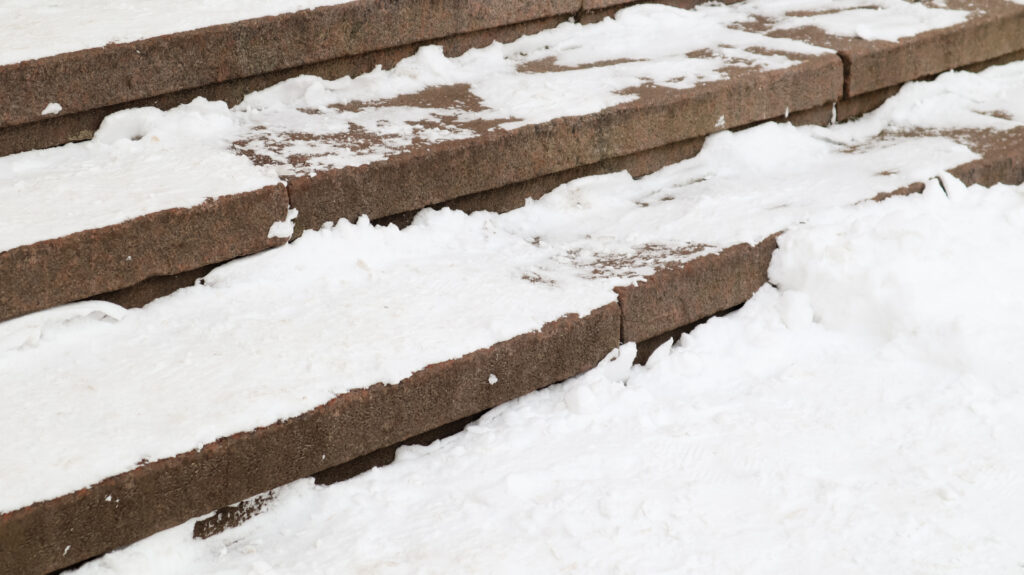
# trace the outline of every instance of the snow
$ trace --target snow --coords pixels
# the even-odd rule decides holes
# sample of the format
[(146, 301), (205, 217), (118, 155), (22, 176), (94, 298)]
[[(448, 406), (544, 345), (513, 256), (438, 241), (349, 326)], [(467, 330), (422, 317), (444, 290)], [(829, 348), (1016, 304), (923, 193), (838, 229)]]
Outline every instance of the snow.
[(1024, 380), (1020, 350), (1024, 343), (1024, 258), (1024, 187), (964, 188), (945, 176), (945, 192), (934, 179), (923, 194), (827, 211), (782, 236), (770, 270), (770, 281), (738, 312), (708, 322), (674, 345), (660, 348), (645, 367), (630, 366), (635, 347), (627, 343), (593, 371), (496, 408), (456, 436), (425, 446), (400, 448), (396, 462), (331, 487), (314, 486), (309, 478), (281, 488), (263, 515), (207, 540), (193, 540), (187, 523), (85, 565), (77, 573), (91, 575), (130, 573), (499, 573), (548, 572), (611, 573), (872, 573), (1017, 574), (1024, 559)]
[(966, 21), (971, 13), (965, 10), (954, 10), (944, 7), (945, 2), (927, 2), (896, 0), (748, 0), (736, 6), (740, 11), (769, 18), (775, 30), (789, 30), (805, 27), (816, 27), (831, 35), (893, 42), (931, 30), (950, 27)]
[[(884, 123), (869, 115), (854, 136), (832, 137), (840, 129), (767, 124), (741, 132), (712, 135), (700, 155), (634, 182), (626, 173), (580, 179), (508, 214), (424, 210), (406, 230), (344, 221), (304, 235), (292, 244), (222, 266), (198, 284), (137, 310), (60, 308), (4, 324), (0, 360), (0, 437), (0, 513), (64, 494), (133, 468), (141, 461), (173, 456), (223, 437), (303, 413), (347, 391), (380, 383), (393, 384), (430, 364), (451, 359), (534, 330), (569, 313), (583, 315), (616, 299), (614, 287), (632, 284), (667, 263), (678, 262), (744, 242), (753, 243), (829, 209), (861, 201), (935, 175), (978, 157), (965, 146), (945, 137), (889, 134)], [(893, 101), (912, 108), (923, 93), (912, 88)], [(109, 133), (134, 133), (138, 125), (113, 123)], [(981, 89), (974, 94), (976, 106), (989, 93)], [(51, 414), (26, 420), (24, 414)]]
[(42, 110), (41, 115), (45, 116), (50, 115), (55, 115), (60, 113), (64, 109), (59, 103), (51, 102)]
[[(755, 3), (726, 6), (709, 3), (691, 11), (650, 4), (623, 9), (614, 17), (589, 25), (569, 23), (511, 42), (470, 51), (456, 58), (445, 58), (440, 47), (427, 45), (392, 69), (331, 81), (304, 75), (249, 95), (235, 108), (201, 99), (165, 112), (152, 108), (125, 110), (109, 116), (92, 141), (0, 158), (0, 201), (12, 215), (0, 231), (0, 251), (119, 223), (156, 211), (194, 206), (208, 198), (249, 191), (289, 178), (382, 161), (420, 146), (476, 137), (490, 131), (510, 130), (559, 118), (589, 114), (635, 100), (641, 86), (681, 90), (726, 78), (737, 69), (772, 70), (796, 65), (800, 58), (829, 52), (801, 42), (738, 30), (758, 12), (777, 10)], [(465, 91), (464, 99), (446, 105), (388, 103), (391, 99), (443, 88)], [(251, 154), (267, 165), (257, 166), (243, 154)], [(285, 223), (273, 232), (285, 234)], [(723, 116), (717, 127), (727, 127)]]
[[(481, 132), (473, 124), (495, 124), (491, 130), (510, 130), (563, 117), (590, 114), (639, 99), (634, 90), (647, 86), (682, 90), (729, 78), (728, 68), (772, 70), (797, 65), (797, 56), (820, 55), (829, 51), (796, 41), (757, 34), (732, 28), (749, 17), (723, 6), (708, 6), (688, 11), (650, 3), (622, 10), (614, 17), (587, 26), (568, 22), (504, 45), (498, 43), (447, 59), (439, 46), (427, 46), (392, 69), (331, 81), (304, 75), (247, 96), (238, 109), (253, 128), (241, 148), (277, 164), (291, 164), (299, 175), (381, 161), (419, 144), (476, 138)], [(467, 93), (464, 101), (452, 103), (450, 108), (390, 104), (385, 100), (421, 93), (430, 88), (457, 88)], [(550, 67), (542, 72), (529, 68), (530, 64)]]
[[(677, 90), (728, 77), (724, 69), (731, 66), (777, 69), (798, 63), (776, 53), (819, 54), (825, 51), (791, 40), (771, 38), (727, 27), (743, 16), (719, 6), (693, 11), (650, 5), (622, 10), (616, 18), (585, 26), (568, 23), (505, 45), (497, 44), (447, 59), (439, 46), (427, 46), (392, 69), (333, 81), (302, 75), (248, 96), (241, 105), (231, 110), (222, 102), (196, 101), (165, 112), (152, 108), (124, 110), (107, 117), (92, 141), (0, 158), (0, 202), (14, 215), (0, 231), (0, 251), (117, 223), (163, 209), (194, 206), (208, 198), (254, 190), (289, 177), (381, 161), (421, 144), (478, 137), (474, 122), (498, 122), (496, 129), (512, 129), (561, 117), (591, 113), (638, 98), (627, 90), (651, 84)], [(450, 109), (396, 104), (379, 101), (447, 86), (467, 89), (467, 101)], [(567, 69), (541, 73), (521, 71), (520, 66), (547, 60)], [(270, 165), (257, 166), (240, 152), (258, 155)], [(705, 48), (706, 56), (687, 56)], [(356, 109), (336, 108), (359, 103)]]
[(4, 34), (0, 35), (0, 65), (4, 65), (113, 44), (131, 42), (142, 39), (261, 17), (277, 15), (322, 6), (343, 4), (352, 0), (221, 0), (214, 2), (207, 0), (180, 0), (170, 3), (157, 0), (92, 0), (85, 2), (78, 0), (0, 0), (0, 19), (3, 23)]
[(118, 112), (107, 117), (91, 141), (54, 148), (0, 157), (0, 205), (4, 205), (4, 225), (0, 227), (0, 252), (84, 230), (103, 227), (162, 210), (195, 206), (210, 198), (250, 191), (278, 183), (280, 178), (272, 167), (256, 167), (249, 160), (230, 151), (230, 143), (241, 130), (225, 103), (197, 99), (191, 103), (166, 112), (153, 108), (142, 108)]

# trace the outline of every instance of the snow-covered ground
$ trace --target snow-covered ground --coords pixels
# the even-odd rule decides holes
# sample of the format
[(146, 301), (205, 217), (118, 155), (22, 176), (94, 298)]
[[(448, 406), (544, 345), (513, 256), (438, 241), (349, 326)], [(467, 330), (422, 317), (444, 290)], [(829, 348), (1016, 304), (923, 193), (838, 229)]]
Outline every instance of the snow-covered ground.
[(280, 489), (266, 513), (206, 541), (191, 540), (191, 524), (170, 530), (82, 567), (81, 575), (149, 573), (703, 573), (910, 573), (1019, 574), (1024, 557), (1024, 301), (1024, 187), (966, 188), (944, 177), (944, 189), (933, 179), (924, 194), (830, 211), (784, 235), (771, 263), (770, 280), (740, 311), (701, 326), (673, 347), (663, 346), (645, 367), (630, 367), (635, 348), (627, 344), (590, 373), (497, 408), (462, 433), (426, 447), (402, 447), (396, 463), (333, 486), (319, 488), (306, 479)]

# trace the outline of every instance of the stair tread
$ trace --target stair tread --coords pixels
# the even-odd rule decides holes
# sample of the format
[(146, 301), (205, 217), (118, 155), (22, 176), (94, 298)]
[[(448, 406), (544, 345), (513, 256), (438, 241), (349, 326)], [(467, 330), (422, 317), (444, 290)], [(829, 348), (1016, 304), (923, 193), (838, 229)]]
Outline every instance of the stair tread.
[[(166, 210), (182, 208), (167, 219), (185, 223), (199, 211), (216, 209), (217, 199), (284, 181), (299, 230), (365, 214), (377, 219), (500, 186), (782, 115), (788, 108), (803, 109), (833, 101), (840, 95), (843, 68), (834, 54), (805, 44), (727, 28), (722, 22), (738, 17), (722, 7), (701, 12), (647, 5), (627, 9), (616, 19), (589, 25), (569, 25), (448, 59), (432, 47), (388, 70), (331, 82), (309, 77), (296, 78), (250, 96), (239, 106), (197, 101), (164, 113), (153, 109), (128, 110), (109, 116), (93, 141), (0, 158), (0, 201), (19, 214), (0, 234), (0, 269), (32, 258), (59, 276), (42, 282), (55, 293), (0, 293), (0, 319), (132, 285), (143, 277), (175, 273), (222, 260), (209, 259), (207, 243), (142, 256), (123, 244), (132, 227)], [(85, 244), (106, 241), (104, 252), (132, 264), (107, 265), (89, 284), (74, 277)], [(235, 231), (250, 252), (268, 239), (269, 225), (286, 220), (288, 210), (279, 206), (279, 217)], [(88, 274), (105, 267), (89, 261)], [(267, 202), (267, 193), (252, 197), (254, 202)], [(98, 230), (97, 234), (73, 235), (84, 230)], [(173, 225), (165, 233), (178, 237)]]
[[(977, 164), (987, 142), (1015, 137), (1017, 161), (1024, 161), (1019, 94), (1024, 85), (1024, 62), (973, 73), (951, 73), (933, 82), (910, 85), (881, 109), (856, 122), (824, 128), (771, 123), (711, 137), (700, 155), (636, 181), (621, 173), (577, 180), (518, 210), (503, 214), (426, 211), (406, 230), (347, 223), (305, 235), (293, 244), (218, 268), (205, 282), (136, 311), (90, 303), (117, 322), (90, 317), (47, 328), (36, 315), (5, 323), (0, 370), (16, 375), (4, 385), (0, 415), (1, 523), (32, 526), (59, 510), (110, 494), (120, 505), (145, 507), (147, 502), (132, 499), (139, 476), (159, 476), (200, 456), (212, 467), (238, 450), (287, 450), (321, 441), (297, 434), (290, 422), (333, 405), (336, 414), (376, 393), (400, 394), (418, 376), (563, 322), (584, 322), (620, 305), (625, 340), (648, 336), (635, 326), (677, 317), (679, 289), (663, 289), (665, 281), (693, 289), (709, 271), (703, 264), (734, 247), (760, 242), (816, 213), (900, 190), (946, 171)], [(437, 393), (420, 410), (445, 409), (454, 401), (442, 377), (423, 387)], [(504, 373), (494, 381), (475, 363), (466, 389), (501, 390)], [(367, 451), (389, 444), (334, 436), (331, 450), (350, 441)], [(50, 534), (45, 553), (57, 553), (70, 535), (67, 529)], [(588, 353), (598, 358), (618, 341), (618, 324), (609, 342), (602, 338)], [(735, 273), (762, 279), (766, 260), (760, 267), (738, 267)], [(456, 419), (489, 407), (474, 399)], [(250, 496), (251, 484), (217, 489), (237, 489), (235, 501)], [(250, 471), (258, 488), (260, 473), (282, 473), (255, 465)], [(186, 508), (178, 521), (211, 509)], [(141, 460), (167, 458), (135, 468)], [(185, 487), (163, 484), (166, 493)], [(720, 302), (720, 310), (742, 302)]]

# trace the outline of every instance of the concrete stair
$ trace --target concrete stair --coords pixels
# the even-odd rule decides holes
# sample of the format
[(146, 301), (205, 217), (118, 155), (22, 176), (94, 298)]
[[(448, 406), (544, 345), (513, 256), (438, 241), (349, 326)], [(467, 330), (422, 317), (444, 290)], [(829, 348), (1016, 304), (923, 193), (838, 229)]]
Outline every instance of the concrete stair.
[[(310, 71), (336, 77), (387, 67), (347, 83), (294, 79), (263, 94), (292, 94), (270, 106), (256, 99), (197, 118), (233, 118), (237, 131), (211, 153), (278, 181), (255, 185), (228, 178), (206, 198), (200, 196), (0, 249), (0, 403), (46, 424), (26, 422), (10, 450), (33, 449), (31, 429), (64, 425), (62, 411), (33, 411), (67, 389), (68, 373), (82, 377), (75, 385), (117, 388), (122, 400), (182, 393), (177, 386), (205, 377), (204, 386), (237, 385), (239, 374), (206, 354), (217, 338), (256, 350), (250, 362), (272, 353), (302, 399), (281, 419), (261, 420), (243, 393), (209, 409), (238, 413), (241, 423), (179, 429), (183, 448), (134, 465), (96, 464), (77, 486), (0, 513), (0, 573), (44, 573), (58, 570), (309, 475), (333, 482), (381, 461), (402, 441), (427, 440), (502, 402), (584, 372), (625, 341), (650, 350), (693, 324), (743, 303), (765, 282), (776, 235), (814, 213), (859, 201), (918, 191), (945, 171), (967, 184), (1024, 183), (1024, 123), (978, 93), (973, 104), (942, 79), (909, 87), (925, 98), (948, 98), (949, 109), (992, 116), (986, 127), (966, 130), (883, 113), (852, 121), (879, 106), (919, 97), (899, 87), (959, 67), (981, 72), (985, 82), (1024, 88), (1024, 79), (995, 73), (1024, 54), (1024, 5), (998, 0), (945, 2), (964, 18), (891, 42), (828, 33), (795, 16), (774, 16), (768, 3), (746, 2), (699, 8), (632, 7), (613, 22), (597, 22), (626, 2), (356, 2), (0, 66), (0, 146), (5, 154), (70, 142), (116, 110), (153, 102), (166, 109), (201, 95), (237, 103), (243, 94)], [(110, 133), (139, 125), (139, 142), (97, 140), (0, 158), (0, 199), (22, 181), (3, 161), (56, 174), (30, 181), (74, 191), (105, 146), (123, 146), (150, 176), (181, 171), (168, 151), (128, 110), (107, 123)], [(624, 45), (631, 29), (615, 22), (646, 22), (648, 47), (670, 44), (651, 23), (672, 18), (699, 31), (714, 25), (729, 33), (639, 58), (570, 62), (571, 46)], [(55, 306), (97, 297), (136, 307), (200, 280), (202, 284), (102, 325), (88, 324), (90, 345), (62, 339), (69, 312)], [(401, 373), (343, 368), (390, 346), (384, 335), (360, 348), (361, 332), (417, 335), (420, 346), (396, 336), (390, 353), (409, 357)], [(165, 188), (139, 176), (97, 195), (101, 213), (124, 214), (135, 197), (159, 195)], [(378, 88), (412, 76), (411, 61), (444, 78), (393, 96)], [(54, 206), (44, 190), (22, 190), (45, 208), (11, 224), (33, 230)], [(267, 317), (248, 285), (270, 285), (277, 277), (287, 289), (266, 295), (268, 305), (291, 313)], [(449, 323), (476, 330), (475, 347), (439, 336)], [(301, 262), (339, 257), (335, 275), (307, 275)], [(306, 373), (314, 364), (337, 370), (338, 386), (324, 386)], [(510, 43), (477, 60), (457, 57), (494, 39)], [(505, 312), (468, 288), (492, 280)], [(402, 230), (371, 227), (368, 221), (406, 225), (424, 207), (442, 208)], [(527, 99), (499, 90), (482, 98), (497, 82), (533, 87)], [(184, 367), (160, 342), (197, 355), (200, 368)], [(331, 346), (286, 338), (314, 325)], [(120, 373), (88, 362), (121, 353), (128, 367)], [(294, 331), (260, 331), (270, 320), (295, 324)], [(118, 314), (99, 304), (79, 304), (84, 314)], [(41, 120), (38, 111), (56, 100), (63, 113)], [(508, 68), (503, 74), (481, 74), (480, 61)], [(99, 441), (95, 453), (75, 453), (86, 461), (108, 457)], [(746, 165), (758, 149), (778, 161)], [(827, 128), (758, 125), (771, 119)], [(785, 148), (812, 142), (822, 156)], [(447, 55), (416, 50), (422, 44), (441, 44)], [(31, 490), (31, 478), (11, 478), (6, 484)], [(555, 30), (572, 15), (588, 24)], [(459, 217), (445, 208), (493, 213)], [(846, 170), (852, 181), (817, 176)], [(569, 42), (561, 53), (544, 42), (549, 39)], [(523, 118), (543, 103), (551, 112)], [(40, 396), (22, 394), (30, 380)], [(604, 95), (589, 109), (584, 96)], [(609, 203), (617, 189), (628, 201)], [(441, 230), (459, 231), (448, 244)]]

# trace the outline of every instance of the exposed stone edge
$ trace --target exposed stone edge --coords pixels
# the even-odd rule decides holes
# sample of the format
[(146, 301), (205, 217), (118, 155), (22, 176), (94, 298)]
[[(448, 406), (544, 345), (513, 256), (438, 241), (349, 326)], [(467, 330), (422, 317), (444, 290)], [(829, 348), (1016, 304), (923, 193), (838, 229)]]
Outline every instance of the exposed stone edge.
[[(351, 391), (316, 409), (260, 429), (223, 438), (198, 450), (150, 463), (70, 494), (0, 515), (0, 573), (43, 574), (104, 553), (180, 523), (476, 413), (590, 369), (619, 344), (619, 316), (617, 303), (611, 303), (582, 318), (573, 315), (548, 323), (541, 331), (524, 334), (456, 359), (427, 367), (398, 384)], [(497, 375), (498, 383), (488, 384), (489, 374)]]

